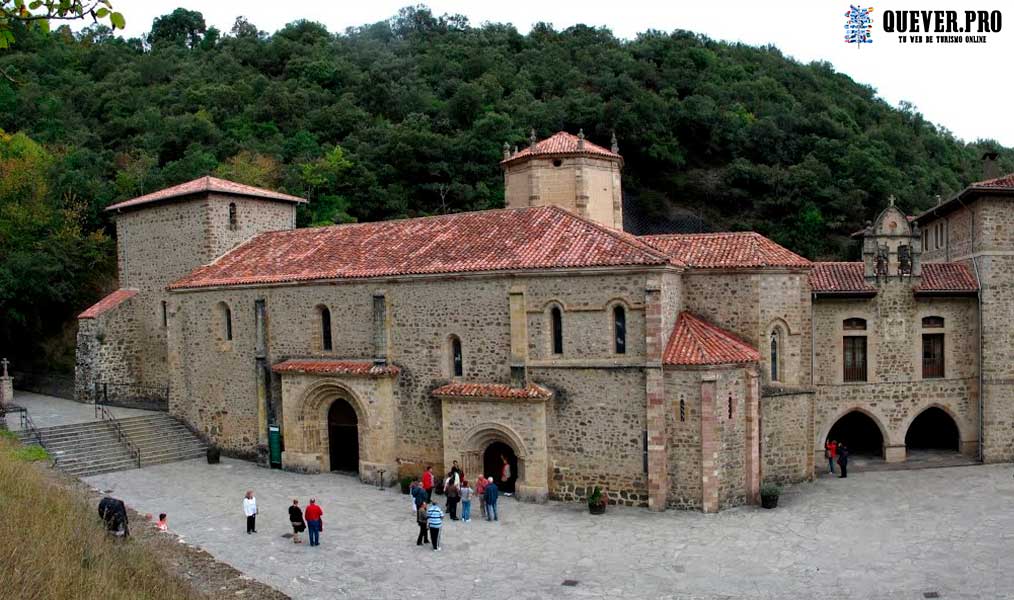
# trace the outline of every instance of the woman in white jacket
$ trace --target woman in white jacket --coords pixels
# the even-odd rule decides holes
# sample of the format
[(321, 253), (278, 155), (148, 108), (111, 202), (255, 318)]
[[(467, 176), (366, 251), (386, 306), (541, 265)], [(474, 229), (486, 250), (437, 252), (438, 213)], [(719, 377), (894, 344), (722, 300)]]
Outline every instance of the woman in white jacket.
[(256, 533), (255, 522), (257, 511), (256, 500), (252, 491), (253, 490), (248, 490), (243, 501), (243, 509), (246, 516), (247, 530), (247, 534)]

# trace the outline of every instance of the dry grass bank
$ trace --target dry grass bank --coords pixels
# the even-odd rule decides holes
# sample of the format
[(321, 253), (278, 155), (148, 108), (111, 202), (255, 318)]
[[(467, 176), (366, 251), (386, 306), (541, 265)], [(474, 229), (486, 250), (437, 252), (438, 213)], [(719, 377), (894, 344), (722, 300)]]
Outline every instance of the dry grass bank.
[[(60, 485), (51, 474), (30, 461), (34, 457), (8, 436), (0, 434), (0, 598), (24, 600), (141, 599), (194, 599), (201, 598), (184, 583), (168, 572), (147, 546), (132, 540), (124, 541), (110, 538), (99, 521), (96, 506), (87, 503), (83, 497)], [(145, 528), (144, 522), (131, 522), (133, 528)]]

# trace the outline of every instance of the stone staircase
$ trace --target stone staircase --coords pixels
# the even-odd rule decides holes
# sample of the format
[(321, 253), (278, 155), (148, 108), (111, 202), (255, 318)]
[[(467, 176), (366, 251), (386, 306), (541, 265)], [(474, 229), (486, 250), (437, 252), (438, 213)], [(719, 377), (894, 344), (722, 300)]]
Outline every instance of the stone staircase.
[[(57, 466), (66, 472), (80, 477), (113, 471), (137, 468), (137, 459), (120, 440), (112, 423), (108, 421), (93, 421), (84, 423), (38, 428), (47, 449), (57, 460)], [(176, 419), (165, 413), (157, 414), (117, 419), (121, 429), (136, 448), (141, 450), (141, 467), (201, 457), (205, 455), (206, 445)], [(23, 441), (31, 441), (26, 435), (22, 434)]]

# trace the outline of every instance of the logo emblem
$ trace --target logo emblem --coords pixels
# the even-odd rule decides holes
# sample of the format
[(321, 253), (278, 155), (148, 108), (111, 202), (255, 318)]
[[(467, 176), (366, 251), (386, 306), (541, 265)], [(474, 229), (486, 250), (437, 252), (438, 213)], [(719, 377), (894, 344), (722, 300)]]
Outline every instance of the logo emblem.
[(860, 47), (859, 44), (863, 44), (872, 43), (872, 21), (870, 14), (874, 10), (873, 7), (864, 8), (854, 5), (850, 5), (850, 9), (844, 15), (848, 18), (845, 24), (845, 35), (844, 39), (846, 43), (853, 43)]

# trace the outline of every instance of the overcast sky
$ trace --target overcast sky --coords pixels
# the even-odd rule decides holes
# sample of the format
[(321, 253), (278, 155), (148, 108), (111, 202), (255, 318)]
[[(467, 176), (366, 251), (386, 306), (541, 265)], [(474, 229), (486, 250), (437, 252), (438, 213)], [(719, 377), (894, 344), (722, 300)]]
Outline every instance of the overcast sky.
[[(927, 9), (959, 10), (1003, 10), (1005, 3), (994, 0), (895, 0), (887, 4), (869, 1), (862, 6), (874, 6), (874, 44), (846, 44), (843, 40), (848, 0), (739, 0), (583, 2), (518, 0), (491, 2), (456, 0), (432, 0), (426, 3), (436, 14), (457, 13), (466, 15), (475, 26), (487, 21), (512, 23), (526, 33), (534, 22), (546, 21), (561, 29), (579, 23), (610, 28), (618, 37), (630, 38), (647, 29), (688, 29), (718, 39), (758, 45), (772, 44), (799, 61), (826, 60), (856, 80), (874, 86), (883, 98), (895, 105), (902, 100), (910, 101), (930, 120), (943, 126), (962, 139), (993, 138), (1008, 146), (1014, 146), (1010, 61), (1014, 53), (1014, 3), (1007, 3), (1001, 32), (989, 34), (986, 44), (899, 44), (896, 34), (882, 33), (884, 11)], [(261, 29), (271, 33), (291, 21), (302, 18), (322, 22), (332, 32), (389, 18), (410, 0), (331, 1), (291, 0), (112, 0), (114, 7), (127, 17), (126, 36), (137, 36), (149, 30), (153, 19), (180, 6), (203, 13), (207, 23), (227, 33), (237, 15), (244, 16)]]

